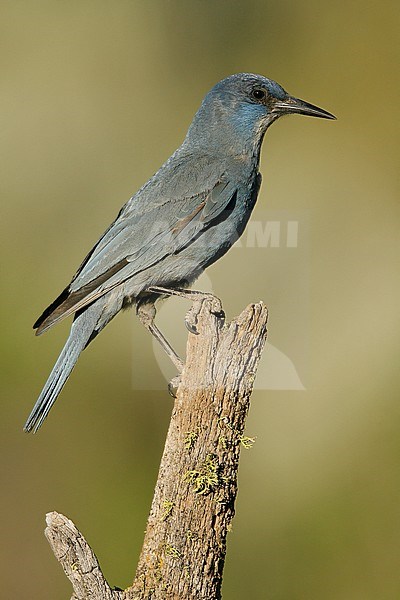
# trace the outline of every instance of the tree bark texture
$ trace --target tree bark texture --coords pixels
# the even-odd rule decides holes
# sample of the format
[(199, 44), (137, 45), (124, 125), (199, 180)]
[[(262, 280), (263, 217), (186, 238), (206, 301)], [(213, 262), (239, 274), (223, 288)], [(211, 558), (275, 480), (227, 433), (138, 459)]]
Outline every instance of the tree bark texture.
[(226, 552), (226, 539), (234, 513), (234, 504), (237, 493), (237, 477), (240, 449), (250, 447), (254, 440), (243, 435), (257, 366), (267, 337), (267, 309), (261, 302), (250, 305), (235, 319), (228, 324), (224, 323), (221, 305), (217, 298), (211, 297), (194, 306), (197, 313), (197, 334), (189, 334), (186, 362), (178, 388), (136, 575), (132, 585), (124, 591), (111, 590), (103, 576), (94, 554), (72, 522), (57, 513), (48, 514), (46, 534), (56, 556), (73, 585), (75, 600), (179, 600), (217, 600), (221, 598), (222, 575)]

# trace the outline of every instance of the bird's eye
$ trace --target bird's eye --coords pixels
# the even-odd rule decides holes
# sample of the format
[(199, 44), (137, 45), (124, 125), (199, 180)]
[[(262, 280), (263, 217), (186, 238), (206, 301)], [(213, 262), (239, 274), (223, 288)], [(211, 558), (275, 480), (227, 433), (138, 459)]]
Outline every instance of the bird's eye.
[(252, 90), (251, 94), (254, 99), (258, 101), (264, 100), (266, 97), (266, 93), (264, 89), (260, 88), (256, 88)]

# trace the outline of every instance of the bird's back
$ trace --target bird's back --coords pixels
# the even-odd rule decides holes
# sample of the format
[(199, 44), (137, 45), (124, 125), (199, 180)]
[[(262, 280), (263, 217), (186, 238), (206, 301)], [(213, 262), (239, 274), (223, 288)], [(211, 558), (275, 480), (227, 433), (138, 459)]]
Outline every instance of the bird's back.
[(83, 262), (69, 285), (37, 321), (35, 325), (40, 333), (63, 318), (81, 309), (114, 288), (124, 284), (124, 291), (131, 299), (139, 295), (150, 285), (175, 285), (179, 281), (191, 282), (201, 273), (203, 269), (225, 253), (241, 233), (253, 207), (259, 185), (256, 162), (239, 160), (234, 157), (207, 155), (204, 151), (196, 152), (183, 145), (135, 195), (123, 207), (115, 220)]

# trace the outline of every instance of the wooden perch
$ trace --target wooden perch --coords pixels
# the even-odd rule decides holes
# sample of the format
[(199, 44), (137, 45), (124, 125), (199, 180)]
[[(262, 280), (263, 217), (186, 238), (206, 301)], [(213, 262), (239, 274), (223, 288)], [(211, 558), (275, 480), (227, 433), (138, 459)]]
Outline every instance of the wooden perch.
[(123, 592), (111, 590), (102, 573), (96, 557), (83, 536), (69, 519), (55, 511), (46, 515), (46, 525), (45, 534), (57, 559), (61, 564), (74, 589), (74, 595), (70, 600), (85, 600), (89, 599), (98, 600), (123, 600)]
[(124, 591), (112, 590), (103, 577), (95, 555), (81, 534), (70, 520), (56, 512), (48, 514), (46, 535), (56, 556), (74, 587), (73, 600), (217, 600), (221, 598), (222, 573), (226, 554), (226, 538), (234, 513), (234, 504), (237, 492), (237, 477), (240, 449), (251, 445), (254, 440), (243, 435), (256, 371), (267, 334), (267, 310), (262, 303), (250, 305), (227, 326), (221, 317), (222, 309), (218, 299), (211, 297), (202, 302), (197, 319), (198, 335), (189, 334), (186, 363), (178, 388), (136, 575), (132, 585)]

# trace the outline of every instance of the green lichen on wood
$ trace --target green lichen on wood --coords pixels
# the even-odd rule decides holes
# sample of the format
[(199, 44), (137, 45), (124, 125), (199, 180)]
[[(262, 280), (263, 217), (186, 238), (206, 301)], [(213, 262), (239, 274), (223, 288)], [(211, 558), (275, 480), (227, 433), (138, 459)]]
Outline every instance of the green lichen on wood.
[(184, 444), (186, 449), (189, 450), (193, 447), (199, 436), (199, 432), (198, 428), (194, 431), (188, 431), (186, 432), (186, 436), (184, 440)]
[(161, 521), (165, 521), (170, 515), (175, 505), (176, 504), (172, 501), (168, 500), (164, 500), (162, 504), (163, 510), (162, 516), (161, 517)]
[(166, 556), (170, 556), (176, 559), (181, 558), (182, 555), (180, 551), (175, 547), (168, 543), (166, 544), (165, 545), (165, 554)]
[[(227, 427), (234, 435), (240, 443), (245, 449), (250, 449), (254, 444), (257, 438), (245, 436), (238, 430), (234, 428), (226, 417), (221, 417), (218, 422), (219, 427), (222, 429), (222, 425), (223, 426)], [(228, 441), (226, 436), (221, 435), (218, 441), (219, 445), (225, 449), (228, 447)]]
[(193, 470), (187, 472), (184, 479), (190, 483), (195, 493), (199, 495), (205, 495), (216, 489), (222, 482), (222, 478), (220, 476), (220, 466), (218, 461), (218, 457), (214, 454), (208, 454), (205, 460), (199, 469)]

